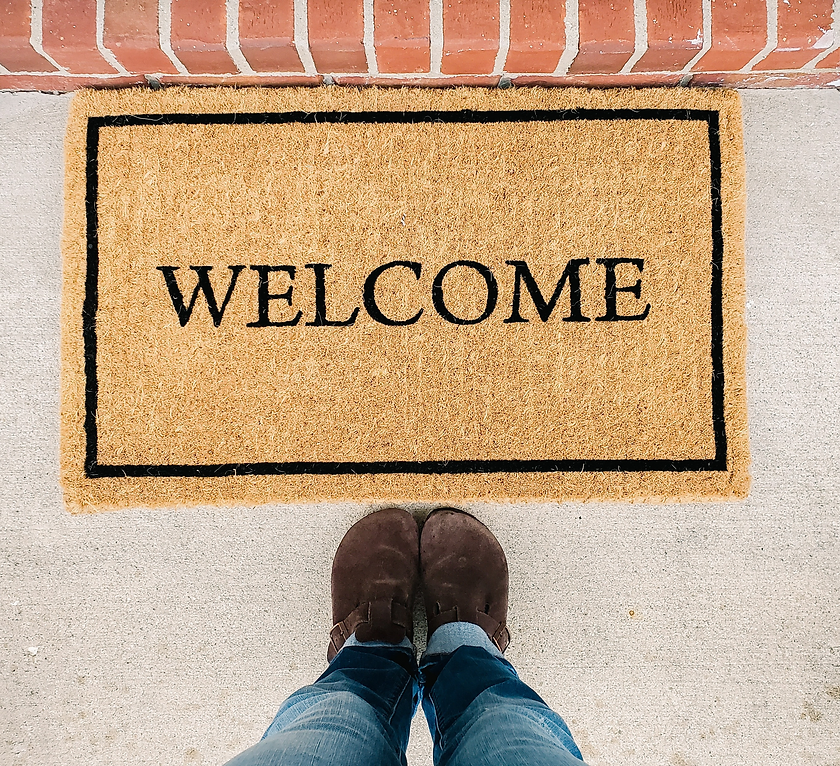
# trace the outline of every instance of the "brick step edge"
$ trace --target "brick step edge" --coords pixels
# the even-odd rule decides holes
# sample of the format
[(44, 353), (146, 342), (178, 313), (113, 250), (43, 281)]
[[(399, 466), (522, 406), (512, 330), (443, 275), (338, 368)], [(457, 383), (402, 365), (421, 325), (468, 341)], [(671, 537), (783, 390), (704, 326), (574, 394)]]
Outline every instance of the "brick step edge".
[(83, 87), (165, 86), (175, 84), (273, 85), (498, 86), (526, 85), (606, 87), (632, 86), (840, 87), (840, 0), (687, 0), (678, 4), (670, 0), (413, 0), (162, 0), (156, 3), (130, 4), (115, 0), (6, 0), (0, 8), (0, 90), (68, 91)]

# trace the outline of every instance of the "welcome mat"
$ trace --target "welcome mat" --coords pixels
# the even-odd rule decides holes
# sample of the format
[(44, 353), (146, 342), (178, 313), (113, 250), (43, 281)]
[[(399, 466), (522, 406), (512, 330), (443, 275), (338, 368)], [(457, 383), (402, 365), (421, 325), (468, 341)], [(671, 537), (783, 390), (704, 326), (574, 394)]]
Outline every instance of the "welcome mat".
[(74, 98), (68, 130), (63, 312), (62, 479), (68, 508), (78, 512), (110, 507), (327, 499), (454, 501), (471, 498), (672, 500), (744, 497), (749, 487), (746, 407), (743, 248), (744, 169), (739, 98), (735, 92), (672, 89), (628, 91), (542, 90), (219, 89), (83, 92)]

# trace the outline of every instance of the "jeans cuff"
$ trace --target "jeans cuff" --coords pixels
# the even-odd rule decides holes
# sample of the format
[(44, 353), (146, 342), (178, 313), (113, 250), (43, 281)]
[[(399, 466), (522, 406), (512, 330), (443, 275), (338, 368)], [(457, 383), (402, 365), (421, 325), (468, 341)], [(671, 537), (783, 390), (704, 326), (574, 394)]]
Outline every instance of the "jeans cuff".
[(503, 654), (490, 639), (486, 632), (476, 624), (458, 621), (445, 624), (435, 630), (429, 640), (423, 659), (436, 655), (449, 654), (462, 646), (472, 646), (484, 649), (493, 656), (499, 659), (504, 659)]
[(381, 641), (372, 641), (364, 642), (358, 641), (354, 632), (346, 641), (342, 647), (342, 650), (347, 647), (357, 646), (371, 648), (387, 648), (408, 650), (413, 654), (415, 651), (415, 647), (407, 637), (397, 644)]

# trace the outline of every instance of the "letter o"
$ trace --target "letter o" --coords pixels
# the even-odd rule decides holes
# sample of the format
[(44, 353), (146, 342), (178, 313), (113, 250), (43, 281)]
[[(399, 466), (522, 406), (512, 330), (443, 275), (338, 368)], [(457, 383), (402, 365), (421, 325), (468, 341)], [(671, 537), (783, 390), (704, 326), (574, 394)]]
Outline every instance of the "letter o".
[[(434, 280), (432, 287), (432, 302), (436, 311), (444, 320), (457, 325), (473, 325), (482, 322), (492, 314), (496, 306), (498, 298), (498, 285), (490, 268), (478, 262), (467, 260), (459, 260), (444, 266), (438, 273)], [(442, 284), (447, 273), (454, 268), (460, 266), (471, 268), (478, 272), (484, 279), (487, 287), (487, 299), (485, 309), (479, 317), (472, 319), (465, 319), (457, 317), (449, 311), (444, 302)]]

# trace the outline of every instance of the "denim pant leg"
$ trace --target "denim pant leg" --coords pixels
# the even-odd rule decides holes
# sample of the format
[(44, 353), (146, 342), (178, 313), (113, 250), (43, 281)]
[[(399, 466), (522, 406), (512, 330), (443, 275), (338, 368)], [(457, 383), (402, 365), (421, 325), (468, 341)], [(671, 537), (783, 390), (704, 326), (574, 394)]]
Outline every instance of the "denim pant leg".
[(380, 642), (358, 643), (352, 636), (318, 680), (292, 694), (281, 707), (260, 742), (229, 761), (225, 766), (308, 766), (341, 764), (345, 766), (404, 766), (411, 721), (419, 700), (418, 672), (412, 646), (407, 640), (397, 646)]
[(582, 766), (582, 757), (565, 722), (533, 690), (520, 680), (512, 666), (489, 640), (483, 630), (468, 623), (451, 623), (436, 630), (420, 665), (423, 694), (423, 706), (434, 742), (434, 766), (556, 766)]

